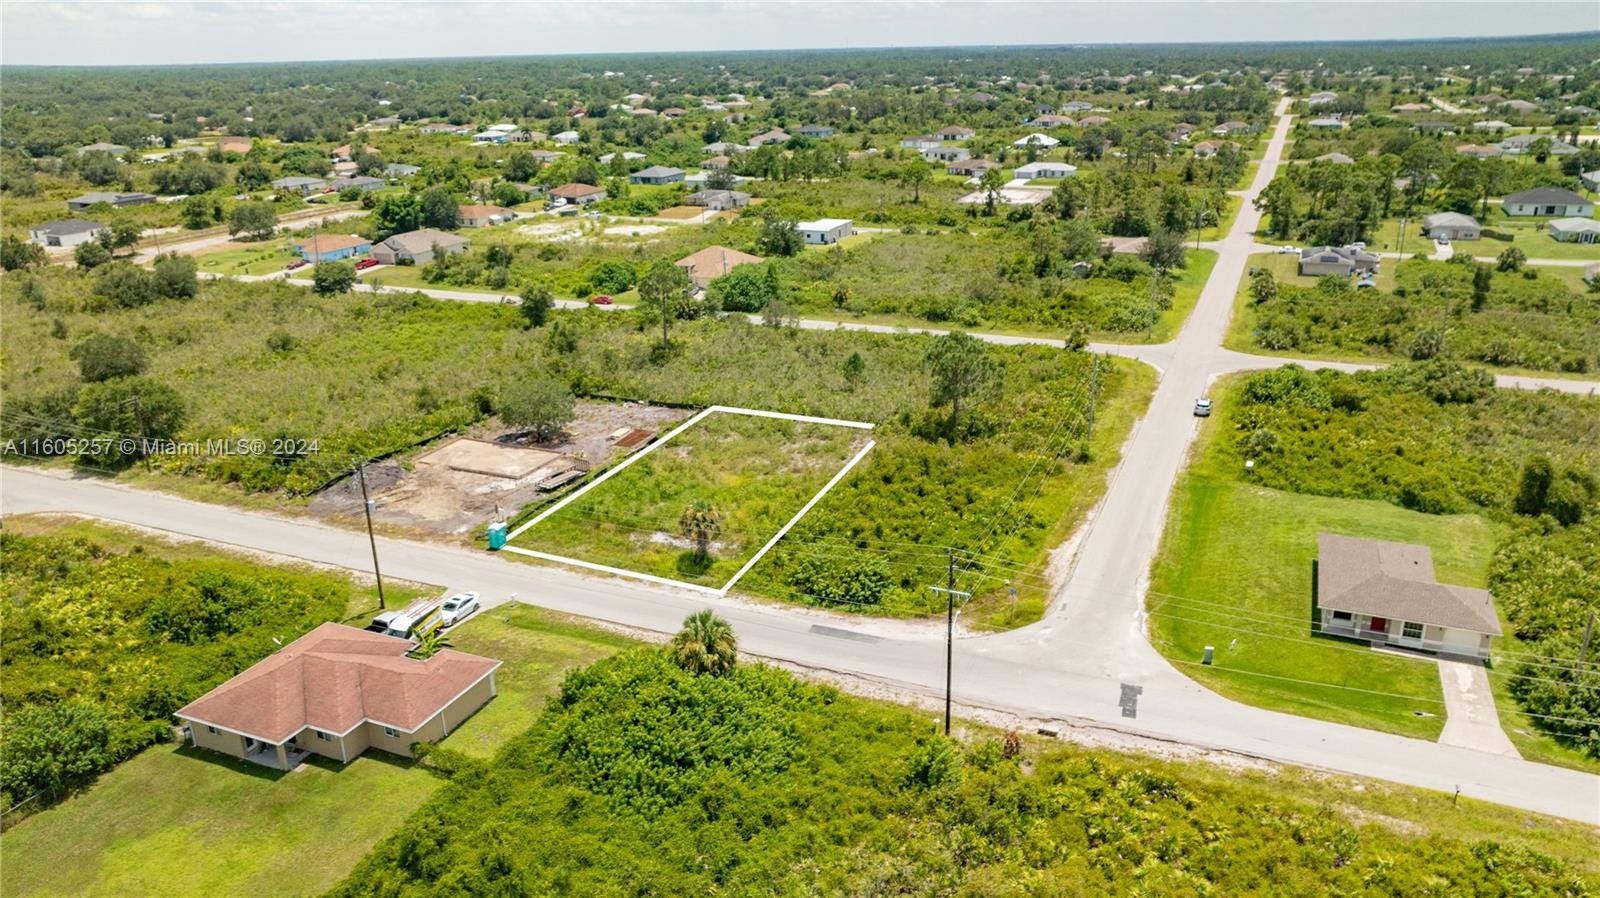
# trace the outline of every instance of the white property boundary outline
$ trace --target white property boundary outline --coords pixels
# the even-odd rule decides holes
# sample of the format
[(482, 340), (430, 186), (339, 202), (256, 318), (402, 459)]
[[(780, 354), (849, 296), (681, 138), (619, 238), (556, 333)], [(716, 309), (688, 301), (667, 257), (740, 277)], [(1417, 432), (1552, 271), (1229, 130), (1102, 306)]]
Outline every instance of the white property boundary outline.
[(711, 415), (724, 413), (870, 430), (875, 426), (870, 423), (717, 405), (705, 408), (641, 451), (633, 455), (507, 534), (507, 543), (499, 550), (630, 578), (687, 589), (722, 597), (798, 522), (860, 462), (876, 444), (871, 439), (813, 496), (720, 588), (716, 588), (510, 545), (511, 541), (620, 472)]

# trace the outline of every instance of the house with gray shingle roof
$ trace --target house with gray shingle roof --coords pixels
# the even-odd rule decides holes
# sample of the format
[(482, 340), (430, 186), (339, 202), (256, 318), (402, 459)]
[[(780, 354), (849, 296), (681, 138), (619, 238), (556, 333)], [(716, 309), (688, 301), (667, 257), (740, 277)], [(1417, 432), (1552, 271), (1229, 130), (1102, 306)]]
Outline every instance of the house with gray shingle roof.
[(1488, 657), (1491, 638), (1503, 634), (1489, 591), (1436, 582), (1429, 547), (1322, 533), (1318, 537), (1318, 555), (1314, 565), (1312, 602), (1321, 633), (1366, 640), (1375, 646), (1383, 645), (1480, 658)]

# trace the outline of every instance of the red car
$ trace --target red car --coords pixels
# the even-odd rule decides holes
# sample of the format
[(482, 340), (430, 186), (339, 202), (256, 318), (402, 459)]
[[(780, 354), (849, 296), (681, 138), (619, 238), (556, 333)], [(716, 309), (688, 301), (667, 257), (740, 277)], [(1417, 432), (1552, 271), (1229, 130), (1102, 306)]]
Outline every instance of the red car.
[(289, 263), (284, 270), (292, 271), (305, 266), (309, 263), (303, 259), (299, 259)]
[(599, 295), (591, 298), (590, 303), (597, 305), (611, 305), (613, 301), (612, 297), (608, 295)]
[(356, 262), (354, 267), (358, 270), (361, 270), (373, 267), (379, 264), (377, 260), (373, 258), (367, 258)]

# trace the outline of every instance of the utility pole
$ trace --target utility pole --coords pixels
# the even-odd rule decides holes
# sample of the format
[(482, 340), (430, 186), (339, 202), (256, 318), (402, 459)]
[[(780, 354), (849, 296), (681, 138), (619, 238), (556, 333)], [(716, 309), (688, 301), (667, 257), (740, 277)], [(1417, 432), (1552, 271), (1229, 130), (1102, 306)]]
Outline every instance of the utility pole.
[(1087, 418), (1086, 441), (1092, 440), (1092, 435), (1095, 418), (1096, 407), (1099, 384), (1099, 355), (1094, 355), (1091, 366), (1089, 398), (1090, 402)]
[(149, 443), (145, 421), (142, 411), (142, 404), (137, 394), (128, 400), (124, 401), (122, 405), (131, 405), (134, 409), (140, 435), (140, 453), (146, 472), (150, 473), (152, 468), (149, 458)]
[(1403, 214), (1400, 221), (1400, 225), (1397, 249), (1397, 254), (1400, 258), (1396, 260), (1396, 264), (1403, 260), (1403, 251), (1406, 232), (1407, 216)]
[(1586, 624), (1580, 650), (1579, 665), (1581, 667), (1585, 664), (1595, 621), (1595, 610), (1590, 610)]
[(363, 497), (363, 504), (372, 555), (380, 605), (380, 610), (386, 608), (383, 585), (376, 546), (371, 512), (373, 504), (369, 497), (367, 485), (364, 475), (364, 462), (356, 465), (356, 472), (358, 476)]
[(948, 587), (930, 587), (931, 591), (945, 594), (947, 598), (946, 689), (944, 719), (944, 732), (947, 737), (950, 732), (951, 722), (953, 665), (953, 633), (954, 607), (956, 598), (969, 599), (972, 593), (955, 590), (955, 571), (954, 549), (947, 549), (948, 563)]

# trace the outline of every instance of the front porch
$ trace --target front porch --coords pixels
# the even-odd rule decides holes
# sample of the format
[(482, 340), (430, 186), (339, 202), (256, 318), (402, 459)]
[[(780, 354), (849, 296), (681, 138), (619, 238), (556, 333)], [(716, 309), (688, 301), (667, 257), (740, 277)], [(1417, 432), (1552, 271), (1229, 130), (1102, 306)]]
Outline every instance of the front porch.
[(274, 769), (287, 772), (298, 766), (310, 753), (296, 748), (289, 744), (279, 744), (275, 745), (247, 739), (244, 760)]

